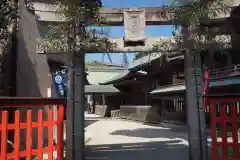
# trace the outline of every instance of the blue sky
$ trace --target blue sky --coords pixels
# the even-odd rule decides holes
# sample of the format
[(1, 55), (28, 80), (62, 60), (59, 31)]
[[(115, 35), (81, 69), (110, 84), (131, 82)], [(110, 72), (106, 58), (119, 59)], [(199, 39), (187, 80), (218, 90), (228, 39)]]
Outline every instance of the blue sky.
[[(108, 8), (120, 8), (139, 7), (143, 7), (160, 6), (170, 4), (172, 3), (171, 0), (102, 0), (103, 6), (103, 7)], [(173, 26), (148, 26), (145, 31), (145, 35), (150, 36), (169, 36), (171, 35), (174, 28)], [(109, 37), (122, 37), (124, 36), (124, 32), (123, 27), (119, 26), (120, 27), (103, 27), (110, 30)], [(121, 64), (123, 55), (122, 53), (112, 53), (110, 55), (114, 63)], [(95, 60), (102, 60), (102, 55), (103, 54), (100, 53), (96, 54), (87, 54), (86, 59), (87, 62)], [(134, 53), (127, 53), (129, 64), (131, 64), (134, 56)], [(108, 62), (107, 56), (105, 56), (105, 61)]]

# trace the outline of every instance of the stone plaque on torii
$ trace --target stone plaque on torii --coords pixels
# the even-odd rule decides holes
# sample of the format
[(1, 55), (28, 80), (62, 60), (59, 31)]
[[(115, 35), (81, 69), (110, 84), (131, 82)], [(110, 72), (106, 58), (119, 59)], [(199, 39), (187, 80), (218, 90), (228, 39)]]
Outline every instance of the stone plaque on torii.
[(145, 41), (145, 37), (144, 32), (146, 27), (145, 16), (145, 9), (139, 9), (136, 8), (132, 9), (126, 9), (123, 11), (124, 17), (124, 30), (125, 34), (124, 39), (125, 42), (132, 41), (130, 42)]

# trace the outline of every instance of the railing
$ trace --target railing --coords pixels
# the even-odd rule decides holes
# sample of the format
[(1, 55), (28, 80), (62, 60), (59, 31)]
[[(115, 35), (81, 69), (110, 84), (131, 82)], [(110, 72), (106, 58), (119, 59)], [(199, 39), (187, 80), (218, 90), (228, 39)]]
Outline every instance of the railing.
[[(0, 98), (0, 107), (2, 108), (1, 117), (0, 131), (1, 135), (1, 146), (0, 159), (5, 160), (9, 159), (20, 160), (20, 158), (25, 158), (26, 160), (30, 160), (34, 157), (37, 157), (38, 160), (44, 160), (47, 154), (48, 160), (53, 160), (53, 155), (56, 154), (57, 160), (63, 160), (63, 136), (64, 114), (64, 108), (65, 100), (63, 99), (32, 98)], [(10, 153), (7, 149), (9, 140), (9, 135), (10, 131), (14, 132), (13, 143), (12, 141), (13, 149)], [(47, 145), (44, 142), (44, 130), (46, 126), (47, 128)], [(14, 114), (14, 122), (9, 122), (9, 118), (9, 114)], [(12, 113), (7, 110), (10, 108), (18, 108)], [(36, 148), (33, 148), (33, 141), (37, 142)], [(44, 119), (45, 114), (44, 113), (45, 110), (47, 110), (47, 118)], [(26, 140), (21, 143), (21, 141), (25, 138), (21, 137), (25, 134)], [(37, 134), (33, 134), (33, 129), (37, 129)], [(25, 130), (24, 134), (19, 130)], [(56, 137), (52, 137), (54, 133), (56, 133)], [(54, 144), (54, 139), (56, 140), (56, 144)], [(24, 117), (27, 119), (23, 122)], [(36, 111), (36, 115), (34, 115), (34, 111)], [(26, 113), (24, 116), (24, 111)], [(32, 119), (37, 119), (35, 121)], [(24, 148), (21, 146), (26, 146)]]
[(221, 96), (206, 96), (208, 103), (210, 107), (210, 114), (212, 145), (212, 160), (236, 160), (240, 159), (240, 142), (238, 138), (239, 120), (239, 109), (240, 95), (225, 95)]
[[(210, 79), (214, 80), (215, 79), (219, 79), (231, 77), (239, 75), (240, 77), (240, 64), (236, 65), (234, 65), (230, 67), (215, 69), (210, 69)], [(177, 83), (176, 81), (176, 84), (180, 82), (181, 83), (182, 83), (186, 80), (182, 79), (176, 79)], [(184, 73), (181, 74), (184, 75)]]
[(230, 67), (217, 69), (213, 70), (210, 70), (210, 79), (218, 79), (225, 78), (233, 76), (240, 75), (240, 64), (236, 65)]

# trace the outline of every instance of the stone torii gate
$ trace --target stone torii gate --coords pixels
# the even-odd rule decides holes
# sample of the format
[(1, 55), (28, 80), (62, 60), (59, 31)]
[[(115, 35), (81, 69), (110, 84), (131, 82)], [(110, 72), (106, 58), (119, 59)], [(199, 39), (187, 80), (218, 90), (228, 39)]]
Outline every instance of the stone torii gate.
[[(171, 37), (146, 37), (144, 34), (144, 30), (146, 27), (146, 25), (173, 25), (174, 7), (146, 7), (144, 8), (124, 8), (118, 9), (106, 8), (102, 8), (100, 11), (101, 20), (99, 23), (102, 25), (115, 26), (119, 26), (124, 25), (125, 32), (125, 36), (120, 38), (108, 38), (110, 42), (115, 43), (116, 47), (111, 52), (119, 53), (126, 52), (158, 52), (158, 50), (153, 50), (153, 46), (157, 43), (161, 43), (162, 41), (171, 39)], [(82, 106), (84, 105), (84, 75), (84, 54), (83, 52), (76, 60), (78, 65), (74, 68), (75, 72), (75, 81), (72, 83), (75, 83), (75, 88), (72, 97), (75, 102), (72, 104), (73, 108), (68, 107), (67, 111), (68, 116), (73, 118), (68, 118), (67, 127), (67, 135), (68, 139), (67, 150), (67, 157), (71, 160), (83, 160), (84, 136), (84, 111)], [(38, 17), (38, 21), (49, 23), (55, 22), (60, 23), (65, 21), (57, 13), (55, 8), (49, 4), (38, 3), (34, 3), (35, 13)], [(194, 156), (199, 158), (193, 158), (196, 160), (200, 158), (199, 154), (199, 150), (202, 150), (201, 142), (193, 142), (197, 140), (190, 140), (190, 150)], [(211, 29), (214, 35), (228, 34), (231, 32), (225, 27), (220, 27), (218, 26)], [(190, 125), (189, 127), (194, 129), (190, 133), (192, 134), (191, 137), (196, 138), (199, 136), (199, 128)], [(216, 21), (224, 21), (229, 15), (223, 15), (218, 18), (213, 19), (209, 22), (213, 23)], [(192, 115), (192, 116), (188, 114), (189, 121), (195, 121), (197, 124), (196, 114)], [(197, 108), (193, 107), (187, 112), (197, 113)], [(180, 51), (172, 50), (166, 55), (175, 54)], [(45, 52), (37, 48), (37, 53), (43, 54)], [(201, 154), (208, 154), (204, 150)]]

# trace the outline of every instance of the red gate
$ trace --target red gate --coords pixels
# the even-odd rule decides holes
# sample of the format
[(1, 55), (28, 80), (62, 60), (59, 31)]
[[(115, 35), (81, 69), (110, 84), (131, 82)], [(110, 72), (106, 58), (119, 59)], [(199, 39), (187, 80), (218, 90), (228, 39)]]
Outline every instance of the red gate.
[[(1, 146), (0, 159), (5, 160), (9, 159), (20, 160), (20, 158), (25, 158), (26, 160), (30, 160), (34, 157), (38, 157), (37, 160), (43, 160), (46, 154), (49, 160), (53, 160), (53, 154), (57, 154), (57, 160), (63, 160), (63, 135), (64, 113), (64, 109), (65, 99), (32, 98), (0, 98), (1, 120), (0, 128), (1, 138)], [(12, 137), (13, 141), (12, 144), (13, 150), (9, 152), (8, 150), (9, 138), (9, 132), (12, 131), (14, 137)], [(9, 109), (14, 107), (18, 108), (12, 114), (14, 114), (14, 122), (9, 122)], [(44, 142), (43, 132), (44, 128), (47, 128), (47, 145), (42, 143)], [(55, 145), (53, 142), (53, 130), (56, 125), (57, 136), (56, 139), (57, 141)], [(19, 142), (22, 141), (23, 137), (20, 137), (20, 130), (25, 130), (25, 135), (26, 139), (23, 143)], [(32, 136), (33, 129), (37, 129), (37, 136), (35, 137)], [(37, 146), (35, 149), (32, 145), (34, 139), (35, 139)], [(44, 112), (47, 108), (47, 118), (44, 118)], [(55, 106), (56, 108), (56, 114), (52, 113)], [(24, 149), (22, 149), (21, 144), (25, 145)], [(36, 115), (32, 114), (36, 110)], [(23, 113), (25, 109), (26, 113)], [(32, 119), (36, 119), (35, 121)]]
[(211, 130), (212, 146), (212, 160), (239, 160), (240, 158), (240, 139), (238, 139), (238, 132), (239, 124), (240, 116), (239, 118), (240, 104), (240, 96), (228, 95), (224, 95), (226, 96), (207, 96), (207, 100), (210, 108), (210, 126)]

